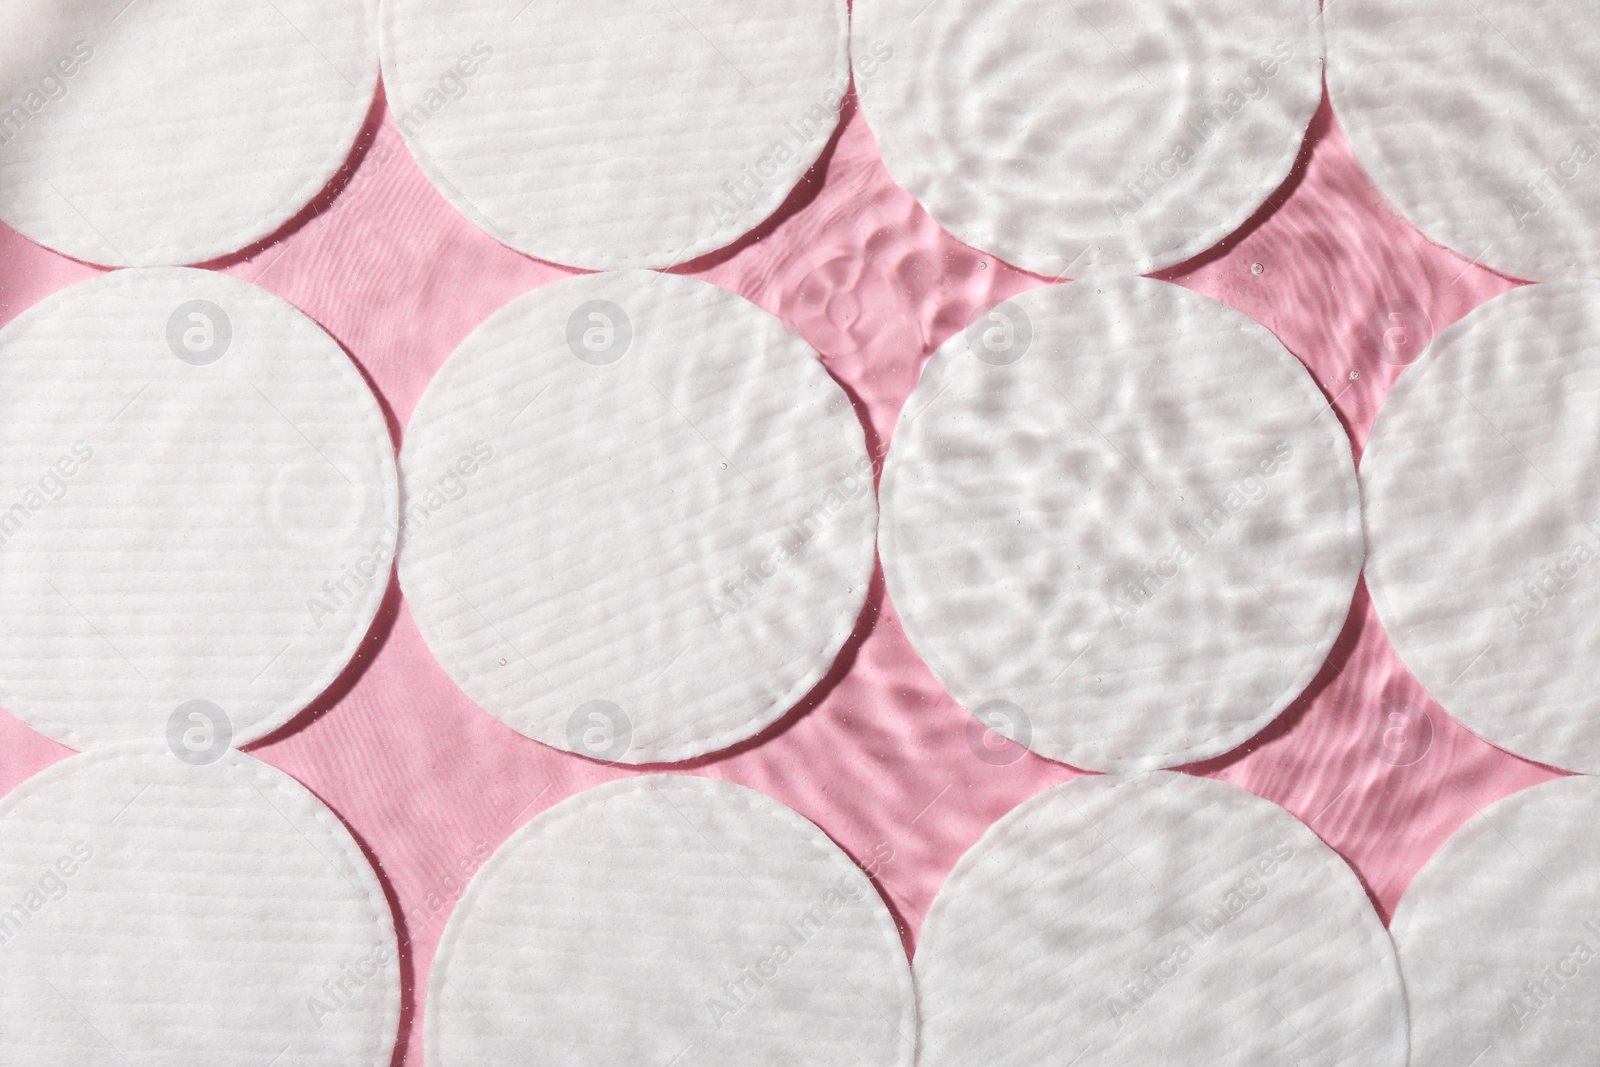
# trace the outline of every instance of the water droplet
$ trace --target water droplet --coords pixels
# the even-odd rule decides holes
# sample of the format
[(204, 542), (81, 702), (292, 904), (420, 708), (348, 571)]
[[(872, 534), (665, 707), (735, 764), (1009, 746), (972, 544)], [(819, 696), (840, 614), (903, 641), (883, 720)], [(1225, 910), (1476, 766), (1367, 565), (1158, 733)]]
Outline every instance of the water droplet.
[(1251, 267), (1251, 273), (1256, 276), (1259, 276), (1263, 274), (1265, 269), (1264, 264), (1260, 262), (1254, 262)]

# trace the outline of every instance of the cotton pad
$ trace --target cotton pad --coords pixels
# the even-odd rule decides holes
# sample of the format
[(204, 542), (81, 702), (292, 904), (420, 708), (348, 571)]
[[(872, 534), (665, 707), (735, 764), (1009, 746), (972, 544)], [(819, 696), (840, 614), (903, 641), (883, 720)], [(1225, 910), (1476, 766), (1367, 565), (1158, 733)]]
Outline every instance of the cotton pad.
[(36, 0), (7, 0), (0, 8), (0, 218), (26, 236), (71, 257), (108, 265), (194, 264), (237, 251), (277, 230), (327, 185), (348, 156), (372, 104), (378, 72), (375, 0)]
[(68, 759), (24, 782), (0, 803), (0, 1029), (0, 1063), (10, 1067), (125, 1067), (136, 1064), (386, 1067), (393, 1054), (401, 1008), (396, 931), (380, 885), (355, 842), (336, 817), (298, 783), (266, 764), (235, 752), (203, 767), (176, 760), (161, 741), (124, 744)]
[(1592, 664), (1600, 653), (1600, 631), (1592, 624), (1600, 610), (1600, 446), (1594, 428), (1600, 413), (1600, 283), (1568, 282), (1521, 288), (1494, 299), (1439, 335), (1427, 353), (1398, 380), (1376, 420), (1362, 464), (1370, 555), (1366, 576), (1376, 609), (1399, 656), (1439, 703), (1485, 740), (1531, 759), (1574, 770), (1600, 771), (1600, 722), (1595, 719)]
[(1116, 279), (1036, 289), (987, 310), (937, 351), (902, 411), (881, 483), (883, 522), (880, 546), (889, 591), (912, 643), (956, 699), (982, 721), (1010, 723), (1005, 735), (1045, 756), (1093, 770), (1139, 771), (1197, 761), (1232, 749), (1259, 731), (1310, 684), (1346, 618), (1362, 558), (1359, 493), (1348, 439), (1310, 376), (1268, 331), (1232, 310), (1174, 285), (1146, 279)]
[(693, 777), (660, 775), (629, 778), (589, 790), (538, 816), (509, 840), (478, 872), (449, 921), (432, 966), (426, 1013), (426, 1054), (429, 1067), (539, 1063), (543, 1067), (585, 1067), (592, 1064), (694, 1064), (700, 1067), (770, 1063), (875, 1067), (911, 1067), (917, 1014), (910, 973), (895, 925), (867, 876), (816, 827), (775, 800), (738, 785)]
[(1390, 925), (1404, 974), (1412, 1022), (1412, 1067), (1440, 1067), (1471, 1063), (1486, 1067), (1540, 1067), (1591, 1062), (1600, 1007), (1592, 972), (1600, 965), (1599, 845), (1592, 830), (1600, 813), (1600, 790), (1594, 779), (1579, 776), (1552, 780), (1522, 791), (1482, 810), (1448, 841), (1411, 882)]
[(914, 962), (921, 1014), (920, 1063), (942, 1067), (1005, 1067), (1041, 1064), (1318, 1064), (1324, 1067), (1404, 1067), (1407, 1059), (1407, 1011), (1393, 947), (1353, 872), (1307, 828), (1279, 807), (1223, 783), (1168, 773), (1080, 778), (1031, 798), (991, 827), (954, 868), (928, 911)]
[(1241, 226), (1288, 176), (1322, 94), (1322, 44), (1317, 0), (1273, 0), (1244, 4), (1229, 0), (1077, 0), (857, 0), (852, 33), (857, 92), (890, 175), (956, 238), (1025, 269), (1052, 277), (1148, 272), (1192, 258)]
[(697, 280), (642, 271), (571, 278), (529, 293), (495, 314), (452, 355), (415, 408), (400, 460), (406, 500), (400, 578), (418, 625), (440, 663), (477, 703), (530, 738), (594, 758), (632, 763), (683, 760), (748, 738), (789, 710), (824, 676), (859, 615), (873, 568), (876, 514), (871, 464), (852, 405), (812, 351), (772, 316), (731, 293)]
[(45, 298), (0, 331), (0, 694), (0, 705), (57, 741), (81, 749), (129, 739), (204, 733), (196, 751), (209, 751), (220, 730), (238, 745), (263, 736), (301, 710), (339, 675), (370, 625), (387, 584), (399, 511), (393, 451), (382, 414), (363, 378), (335, 341), (287, 303), (242, 281), (207, 271), (163, 268), (105, 274)]
[(1586, 0), (1471, 0), (1339, 0), (1327, 4), (1329, 96), (1362, 166), (1397, 210), (1431, 239), (1506, 274), (1527, 279), (1594, 277), (1600, 273), (1600, 124), (1593, 102), (1600, 96), (1600, 8)]
[(849, 83), (845, 0), (677, 0), (657, 5), (621, 0), (383, 0), (382, 61), (389, 103), (412, 154), (443, 196), (479, 227), (519, 252), (586, 268), (662, 267), (686, 261), (731, 243), (775, 212), (830, 139)]

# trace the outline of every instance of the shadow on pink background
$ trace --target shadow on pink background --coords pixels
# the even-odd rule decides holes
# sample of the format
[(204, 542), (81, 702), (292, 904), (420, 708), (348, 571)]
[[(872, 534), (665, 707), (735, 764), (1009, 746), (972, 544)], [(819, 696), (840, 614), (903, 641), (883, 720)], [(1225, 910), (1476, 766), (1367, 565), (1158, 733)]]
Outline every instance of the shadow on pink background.
[[(597, 764), (527, 740), (475, 706), (435, 664), (393, 582), (379, 617), (352, 666), (308, 712), (249, 751), (299, 779), (340, 815), (362, 843), (391, 896), (408, 972), (398, 1063), (421, 1064), (421, 998), (435, 946), (480, 845), (496, 846), (525, 821), (571, 794), (635, 770)], [(981, 759), (968, 740), (972, 719), (941, 688), (908, 643), (878, 574), (853, 636), (830, 674), (794, 711), (751, 743), (670, 769), (739, 782), (777, 798), (814, 821), (858, 861), (886, 842), (894, 853), (875, 878), (911, 949), (931, 899), (956, 859), (998, 818), (1027, 797), (1080, 772), (1018, 750)], [(775, 218), (733, 246), (680, 269), (738, 293), (780, 317), (813, 345), (855, 402), (879, 459), (925, 359), (983, 304), (1046, 283), (951, 239), (889, 178), (851, 98), (834, 141)], [(1271, 329), (1309, 368), (1360, 450), (1388, 387), (1433, 332), (1515, 284), (1430, 243), (1394, 215), (1366, 179), (1325, 101), (1292, 176), (1244, 229), (1199, 258), (1160, 276), (1234, 306)], [(1335, 650), (1309, 690), (1263, 733), (1236, 751), (1188, 770), (1233, 783), (1288, 808), (1352, 864), (1386, 921), (1412, 876), (1448, 836), (1484, 804), (1558, 774), (1490, 747), (1450, 718), (1400, 665), (1361, 586)], [(574, 272), (510, 252), (457, 215), (416, 168), (380, 98), (357, 151), (336, 183), (274, 239), (214, 266), (291, 301), (343, 344), (377, 390), (397, 440), (423, 390), (450, 352), (487, 316), (519, 294)], [(0, 226), (0, 323), (97, 269), (57, 256)], [(0, 791), (71, 753), (0, 712)]]

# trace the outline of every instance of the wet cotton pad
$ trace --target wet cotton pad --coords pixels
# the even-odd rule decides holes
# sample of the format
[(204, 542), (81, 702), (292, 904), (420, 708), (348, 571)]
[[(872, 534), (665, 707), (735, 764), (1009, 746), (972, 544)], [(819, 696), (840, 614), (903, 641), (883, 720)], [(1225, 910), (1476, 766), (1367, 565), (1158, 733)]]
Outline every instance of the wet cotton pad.
[(920, 1061), (940, 1067), (1030, 1067), (1040, 1063), (1144, 1066), (1152, 1064), (1319, 1064), (1325, 1067), (1405, 1067), (1407, 1055), (1406, 1007), (1392, 945), (1353, 872), (1306, 827), (1277, 806), (1220, 782), (1160, 773), (1142, 776), (1081, 778), (1029, 799), (990, 828), (954, 868), (928, 911), (914, 962), (921, 1014)]
[(586, 1067), (593, 1064), (692, 1064), (703, 1067), (774, 1063), (846, 1067), (911, 1067), (917, 1015), (909, 968), (893, 921), (867, 876), (816, 827), (778, 802), (738, 785), (693, 777), (645, 776), (613, 782), (579, 795), (540, 815), (511, 838), (478, 872), (450, 919), (431, 969), (425, 1036), (428, 1067), (539, 1064), (543, 1067)]
[(401, 1007), (395, 927), (379, 882), (347, 830), (309, 791), (276, 769), (239, 753), (218, 751), (216, 761), (199, 766), (174, 756), (161, 741), (116, 746), (65, 760), (22, 784), (0, 803), (0, 1027), (5, 1036), (0, 1061), (9, 1067), (126, 1067), (130, 1064), (230, 1064), (287, 1067), (385, 1067), (392, 1057)]
[(1600, 283), (1572, 282), (1526, 287), (1497, 297), (1439, 335), (1430, 350), (1399, 379), (1378, 416), (1362, 464), (1369, 552), (1366, 580), (1384, 628), (1406, 665), (1449, 712), (1486, 740), (1528, 758), (1572, 770), (1600, 771), (1600, 720), (1595, 719), (1593, 667), (1600, 650), (1600, 443)]
[(1349, 441), (1305, 368), (1264, 328), (1222, 305), (1165, 282), (1127, 278), (1037, 289), (988, 309), (938, 350), (902, 411), (881, 483), (883, 522), (880, 546), (889, 591), (911, 641), (957, 700), (986, 723), (1005, 722), (1008, 737), (1048, 757), (1095, 770), (1138, 771), (1196, 761), (1230, 750), (1260, 730), (1312, 681), (1346, 617), (1362, 558), (1359, 500)]
[(671, 275), (631, 272), (567, 279), (525, 295), (490, 318), (449, 359), (415, 409), (401, 454), (406, 503), (399, 575), (419, 627), (443, 667), (481, 706), (531, 738), (594, 758), (635, 763), (683, 760), (750, 737), (794, 706), (827, 672), (861, 609), (873, 567), (876, 508), (864, 434), (848, 399), (809, 347), (764, 310), (710, 284)]
[(0, 705), (37, 729), (76, 749), (191, 730), (196, 713), (238, 745), (261, 737), (302, 709), (339, 675), (365, 634), (387, 585), (399, 507), (393, 453), (384, 419), (367, 384), (336, 342), (294, 308), (261, 289), (216, 273), (165, 268), (111, 273), (64, 290), (34, 305), (0, 333)]
[(1506, 274), (1530, 280), (1600, 276), (1600, 117), (1593, 104), (1600, 95), (1600, 8), (1588, 0), (1339, 0), (1327, 3), (1329, 93), (1340, 122), (1366, 172), (1394, 206), (1429, 238)]
[(371, 106), (378, 74), (375, 0), (7, 0), (0, 8), (0, 219), (35, 241), (78, 259), (111, 266), (201, 263), (241, 249), (280, 228), (328, 184), (348, 156)]
[(857, 0), (852, 33), (857, 92), (889, 172), (951, 235), (1024, 269), (1053, 277), (1111, 273), (1140, 274), (1181, 262), (1212, 246), (1244, 223), (1289, 174), (1321, 96), (1322, 47), (1317, 0), (1164, 0), (1136, 3), (1131, 0)]
[(663, 267), (693, 259), (735, 241), (775, 212), (830, 139), (849, 83), (845, 0), (669, 0), (665, 3), (597, 0), (382, 0), (382, 53), (387, 99), (412, 153), (443, 196), (469, 219), (500, 241), (529, 255), (586, 268)]
[(1412, 881), (1396, 911), (1390, 927), (1403, 969), (1412, 1022), (1412, 1067), (1539, 1067), (1591, 1063), (1600, 1017), (1600, 989), (1593, 980), (1600, 963), (1600, 846), (1593, 829), (1600, 818), (1600, 786), (1590, 777), (1571, 777), (1541, 783), (1483, 809), (1451, 838)]

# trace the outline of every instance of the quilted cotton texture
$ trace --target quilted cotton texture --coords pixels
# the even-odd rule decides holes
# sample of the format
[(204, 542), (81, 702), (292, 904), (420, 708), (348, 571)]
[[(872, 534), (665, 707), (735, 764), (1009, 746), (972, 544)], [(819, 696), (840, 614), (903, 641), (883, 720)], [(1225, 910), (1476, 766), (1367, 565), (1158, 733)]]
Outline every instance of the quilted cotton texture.
[(919, 1062), (927, 1067), (1028, 1067), (1043, 1063), (1176, 1067), (1193, 1064), (1322, 1064), (1326, 1067), (1404, 1067), (1407, 1061), (1407, 1011), (1393, 947), (1353, 872), (1305, 826), (1276, 806), (1226, 784), (1172, 774), (1080, 778), (1037, 795), (994, 824), (954, 868), (928, 913), (915, 961), (922, 1024)]
[(1437, 701), (1481, 737), (1526, 757), (1573, 770), (1600, 772), (1600, 723), (1594, 715), (1593, 665), (1600, 653), (1600, 487), (1600, 282), (1567, 282), (1527, 287), (1499, 296), (1441, 334), (1427, 354), (1400, 378), (1376, 422), (1362, 466), (1370, 557), (1366, 578), (1380, 616), (1400, 656)]
[(1537, 785), (1481, 810), (1433, 857), (1408, 888), (1390, 925), (1404, 974), (1412, 1021), (1412, 1067), (1437, 1067), (1473, 1063), (1503, 1067), (1543, 1067), (1591, 1062), (1600, 1018), (1600, 994), (1590, 979), (1600, 957), (1600, 893), (1597, 889), (1600, 849), (1593, 830), (1600, 815), (1600, 786), (1590, 777), (1570, 777)]
[(402, 133), (422, 169), (456, 209), (495, 238), (529, 255), (585, 268), (664, 267), (692, 259), (731, 243), (775, 212), (832, 136), (849, 81), (845, 0), (673, 0), (667, 3), (594, 0), (384, 0), (382, 44), (386, 87)]
[(1600, 8), (1585, 0), (1339, 0), (1328, 5), (1328, 88), (1332, 103), (1364, 168), (1393, 205), (1426, 235), (1469, 258), (1515, 277), (1537, 280), (1600, 276), (1600, 119), (1593, 106), (1600, 93)]
[(79, 259), (111, 266), (193, 264), (233, 253), (275, 232), (326, 186), (346, 160), (371, 106), (378, 78), (375, 0), (8, 0), (0, 15), (0, 218), (37, 242)]
[(1197, 761), (1232, 749), (1260, 730), (1302, 691), (1322, 664), (1347, 615), (1362, 560), (1359, 495), (1348, 439), (1306, 370), (1268, 331), (1230, 309), (1165, 282), (1123, 278), (1033, 290), (983, 312), (935, 353), (901, 415), (883, 477), (881, 550), (887, 583), (908, 635), (952, 695), (986, 725), (1048, 757), (1088, 769), (1138, 771)]
[(377, 1067), (390, 1063), (399, 1017), (399, 967), (393, 922), (378, 880), (343, 825), (318, 800), (286, 775), (245, 755), (230, 753), (199, 767), (175, 758), (163, 742), (138, 742), (71, 758), (33, 777), (0, 801), (0, 1063), (8, 1067), (119, 1067), (149, 1063), (188, 1067)]
[(594, 788), (540, 815), (510, 839), (477, 875), (450, 920), (433, 965), (428, 1002), (426, 1045), (428, 1067), (472, 1067), (534, 1063), (547, 1067), (587, 1067), (594, 1064), (794, 1065), (798, 1067), (911, 1067), (917, 1013), (910, 974), (893, 921), (866, 875), (817, 828), (778, 802), (737, 785), (692, 777), (646, 775)]
[(399, 513), (394, 455), (382, 413), (363, 378), (335, 341), (291, 306), (261, 289), (217, 273), (165, 268), (111, 273), (68, 288), (31, 308), (0, 331), (0, 686), (0, 704), (45, 734), (79, 749), (188, 729), (187, 704), (207, 701), (210, 719), (239, 745), (263, 736), (302, 709), (338, 677), (372, 622), (389, 577)]
[(710, 284), (647, 271), (573, 278), (536, 290), (499, 311), (465, 341), (431, 383), (408, 427), (402, 458), (406, 512), (399, 574), (418, 625), (444, 668), (480, 705), (529, 737), (595, 758), (632, 763), (680, 760), (744, 740), (788, 711), (824, 676), (862, 608), (873, 567), (876, 513), (870, 459), (852, 405), (809, 348), (766, 312)]
[(857, 90), (890, 174), (954, 236), (1022, 268), (1052, 277), (1113, 273), (1141, 274), (1181, 262), (1210, 247), (1244, 223), (1289, 174), (1321, 96), (1322, 42), (1317, 0), (1196, 0), (1135, 3), (1128, 0), (936, 0), (861, 0), (855, 5), (852, 35)]

